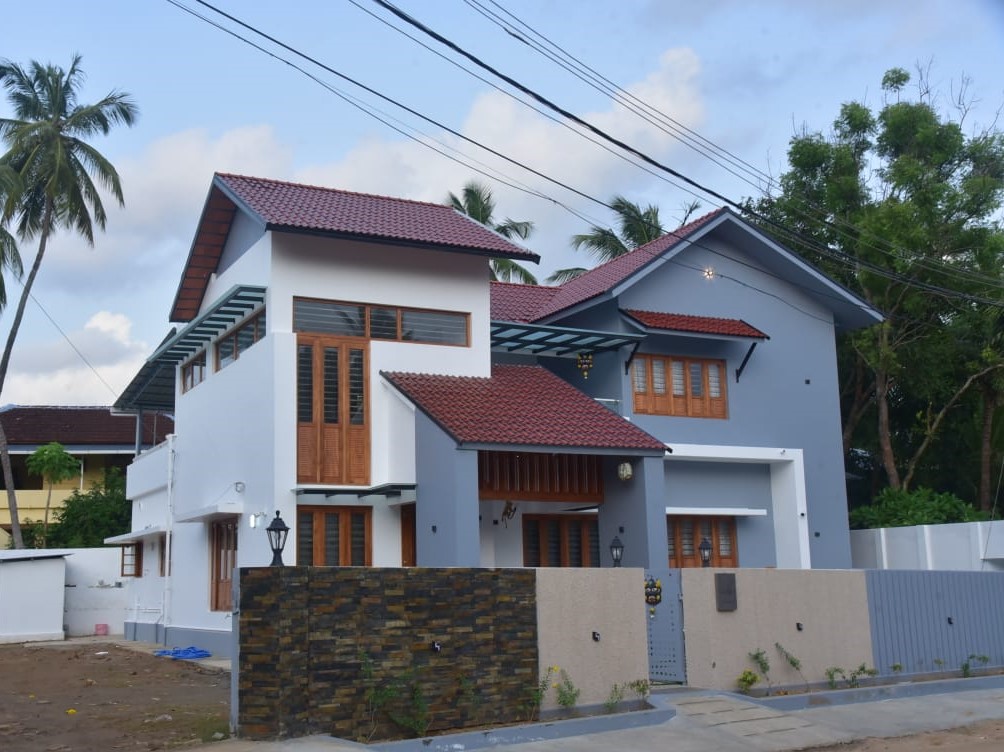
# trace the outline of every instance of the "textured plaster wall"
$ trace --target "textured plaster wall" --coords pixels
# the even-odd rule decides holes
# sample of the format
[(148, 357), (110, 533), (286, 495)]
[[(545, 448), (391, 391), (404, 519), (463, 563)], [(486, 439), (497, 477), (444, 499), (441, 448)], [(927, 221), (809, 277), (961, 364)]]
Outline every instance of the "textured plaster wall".
[[(632, 568), (576, 569), (538, 568), (537, 573), (537, 613), (540, 672), (543, 676), (549, 666), (558, 665), (581, 691), (578, 704), (583, 706), (600, 704), (608, 699), (613, 684), (621, 684), (648, 677), (648, 657), (643, 584), (644, 571)], [(545, 710), (557, 707), (555, 690), (551, 687), (543, 706)], [(599, 632), (600, 641), (593, 641), (593, 631)]]
[[(687, 682), (690, 686), (734, 690), (739, 673), (754, 667), (747, 654), (762, 648), (771, 664), (770, 677), (774, 685), (801, 685), (803, 680), (787, 664), (774, 643), (779, 643), (802, 662), (802, 672), (808, 682), (824, 682), (826, 667), (837, 666), (848, 672), (864, 662), (870, 667), (874, 665), (865, 572), (847, 571), (748, 569), (733, 570), (683, 569), (682, 576), (684, 626), (686, 637)], [(717, 612), (714, 576), (715, 572), (735, 572), (738, 610), (731, 612)]]

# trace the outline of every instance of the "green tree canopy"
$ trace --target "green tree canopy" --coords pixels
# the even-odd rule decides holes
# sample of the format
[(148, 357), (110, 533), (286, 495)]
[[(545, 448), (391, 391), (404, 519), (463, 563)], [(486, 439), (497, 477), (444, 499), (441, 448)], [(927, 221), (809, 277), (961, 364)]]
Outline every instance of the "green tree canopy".
[[(49, 547), (56, 548), (102, 547), (106, 538), (129, 532), (131, 521), (131, 506), (125, 495), (125, 479), (119, 468), (112, 468), (106, 471), (101, 481), (93, 483), (87, 491), (74, 491), (61, 508), (54, 511), (54, 523), (50, 528), (48, 539)], [(41, 536), (41, 523), (30, 523), (25, 525), (25, 537), (27, 545), (36, 545)]]
[(26, 465), (29, 472), (43, 478), (47, 487), (47, 493), (41, 541), (41, 548), (46, 547), (49, 524), (49, 518), (53, 485), (68, 479), (80, 472), (80, 462), (65, 451), (64, 447), (58, 442), (51, 442), (36, 449), (26, 460)]

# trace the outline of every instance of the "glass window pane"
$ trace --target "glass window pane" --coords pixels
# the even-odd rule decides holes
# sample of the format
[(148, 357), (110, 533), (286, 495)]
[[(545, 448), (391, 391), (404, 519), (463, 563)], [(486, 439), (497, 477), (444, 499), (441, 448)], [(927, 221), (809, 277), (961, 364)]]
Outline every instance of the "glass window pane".
[(680, 522), (680, 533), (681, 551), (683, 556), (693, 556), (695, 552), (694, 533), (694, 521), (686, 519)]
[(639, 358), (634, 361), (632, 368), (634, 393), (639, 394), (643, 394), (647, 392), (647, 359)]
[(260, 340), (265, 337), (266, 329), (266, 310), (263, 308), (258, 316), (256, 320), (257, 329), (256, 334), (256, 340)]
[(597, 520), (588, 520), (587, 525), (589, 539), (588, 543), (589, 547), (589, 556), (590, 566), (597, 567), (601, 566), (600, 556), (599, 529)]
[(340, 350), (336, 348), (324, 348), (324, 374), (323, 378), (324, 398), (323, 411), (325, 424), (336, 424), (340, 423), (339, 406), (339, 362)]
[(352, 336), (365, 336), (365, 306), (359, 305), (333, 302), (296, 299), (294, 303), (294, 331), (325, 333)]
[(667, 531), (668, 553), (669, 558), (672, 559), (676, 554), (675, 526), (672, 518), (667, 517)]
[(314, 564), (313, 559), (313, 514), (310, 512), (304, 512), (300, 511), (297, 516), (297, 566), (311, 566)]
[(463, 314), (429, 311), (401, 310), (401, 318), (402, 340), (438, 344), (467, 345), (467, 316)]
[(381, 339), (396, 340), (398, 336), (397, 328), (398, 310), (395, 308), (385, 308), (373, 307), (370, 311), (370, 336), (375, 339)]
[(682, 361), (673, 361), (671, 364), (673, 396), (685, 396), (684, 375), (684, 369)]
[(718, 520), (717, 526), (718, 538), (718, 551), (721, 556), (728, 557), (732, 555), (731, 520)]
[(255, 322), (251, 321), (240, 328), (236, 334), (236, 355), (238, 356), (255, 343)]
[(712, 363), (707, 365), (709, 386), (708, 384), (709, 394), (711, 398), (721, 398), (721, 388), (719, 366), (720, 365)]
[(691, 396), (699, 398), (703, 396), (703, 388), (702, 367), (700, 363), (689, 363), (690, 392)]
[(309, 423), (313, 421), (313, 367), (312, 363), (313, 349), (311, 345), (299, 345), (298, 350), (297, 413), (297, 420), (302, 423)]
[(365, 554), (366, 550), (366, 540), (365, 536), (366, 524), (366, 512), (351, 512), (351, 566), (365, 566), (366, 562)]
[(338, 512), (328, 512), (324, 514), (324, 555), (325, 559), (322, 565), (329, 566), (339, 566), (343, 564), (340, 554), (340, 542), (341, 514)]
[(349, 353), (349, 394), (350, 424), (355, 425), (361, 425), (365, 424), (364, 365), (364, 351), (352, 348)]
[(577, 520), (569, 520), (566, 526), (567, 530), (567, 539), (568, 557), (567, 566), (572, 567), (581, 567), (583, 563), (582, 528), (582, 523)]
[(539, 524), (536, 519), (524, 519), (524, 549), (523, 556), (524, 566), (535, 567), (540, 566), (540, 537)]
[(656, 395), (666, 395), (666, 384), (665, 361), (661, 359), (652, 359), (652, 374), (653, 390)]
[(544, 531), (546, 544), (546, 566), (561, 566), (561, 548), (560, 533), (558, 521), (554, 520), (546, 520), (544, 523), (545, 530)]
[(233, 335), (229, 335), (225, 338), (220, 340), (217, 345), (218, 368), (224, 368), (235, 360), (234, 343)]

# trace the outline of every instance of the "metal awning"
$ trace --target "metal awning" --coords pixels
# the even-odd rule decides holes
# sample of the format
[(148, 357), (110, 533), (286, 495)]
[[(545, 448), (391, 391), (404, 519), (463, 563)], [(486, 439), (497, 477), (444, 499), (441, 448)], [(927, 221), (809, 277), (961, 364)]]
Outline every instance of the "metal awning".
[(107, 545), (125, 545), (137, 542), (149, 537), (157, 536), (166, 533), (166, 525), (152, 525), (145, 528), (116, 536), (105, 538), (103, 542)]
[(767, 516), (767, 510), (760, 508), (738, 507), (666, 507), (665, 511), (667, 515), (674, 516), (713, 516), (744, 517)]
[(616, 350), (629, 345), (633, 346), (645, 339), (645, 334), (633, 334), (499, 321), (492, 321), (491, 326), (491, 346), (493, 351), (559, 357), (573, 357), (578, 355)]
[(264, 303), (266, 288), (262, 286), (237, 285), (230, 289), (210, 308), (179, 331), (174, 329), (149, 358), (115, 403), (114, 409), (137, 412), (141, 410), (173, 412), (175, 393), (175, 370), (178, 363), (188, 358)]
[(226, 517), (238, 516), (244, 513), (244, 501), (222, 501), (175, 515), (175, 521), (180, 523), (207, 522)]

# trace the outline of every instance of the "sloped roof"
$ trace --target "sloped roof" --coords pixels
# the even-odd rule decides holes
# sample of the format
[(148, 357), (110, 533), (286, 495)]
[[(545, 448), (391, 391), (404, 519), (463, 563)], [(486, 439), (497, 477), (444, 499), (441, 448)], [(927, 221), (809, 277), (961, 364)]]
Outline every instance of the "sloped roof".
[(559, 292), (560, 288), (540, 285), (530, 285), (514, 283), (492, 282), (490, 292), (490, 314), (492, 320), (525, 323), (530, 323), (536, 316), (536, 312), (548, 304), (553, 296)]
[(236, 209), (241, 208), (259, 219), (266, 230), (307, 233), (436, 248), (455, 252), (539, 262), (538, 255), (514, 243), (449, 206), (254, 177), (217, 173), (214, 177), (172, 309), (171, 321), (188, 321), (197, 314), (210, 275), (216, 270)]
[(456, 441), (462, 444), (482, 444), (651, 451), (665, 451), (663, 443), (600, 404), (559, 377), (538, 366), (494, 365), (491, 378), (432, 375), (394, 372), (383, 374), (391, 383)]
[(740, 319), (736, 319), (634, 310), (625, 310), (624, 313), (649, 328), (673, 331), (764, 339), (769, 339), (768, 335)]
[[(109, 407), (93, 406), (9, 406), (0, 411), (0, 418), (9, 443), (13, 447), (19, 445), (37, 446), (55, 441), (66, 446), (104, 446), (133, 447), (136, 439), (136, 420), (134, 416), (117, 416), (112, 414)], [(173, 420), (169, 415), (158, 414), (155, 420), (145, 420), (143, 428), (143, 444), (148, 445), (159, 443), (174, 430)]]

